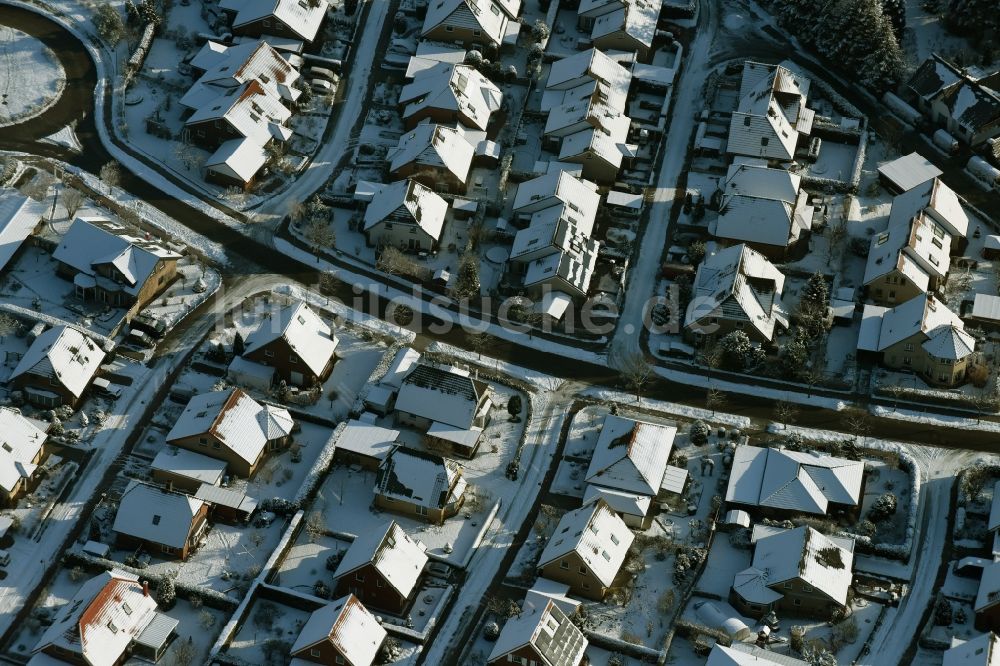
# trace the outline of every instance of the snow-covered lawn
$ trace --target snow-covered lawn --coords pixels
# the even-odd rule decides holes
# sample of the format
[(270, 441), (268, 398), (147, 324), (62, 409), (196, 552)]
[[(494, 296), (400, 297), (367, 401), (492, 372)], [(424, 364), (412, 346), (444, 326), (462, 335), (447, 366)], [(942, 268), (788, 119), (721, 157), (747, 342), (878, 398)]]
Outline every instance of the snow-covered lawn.
[(54, 53), (39, 40), (31, 35), (7, 26), (0, 25), (0, 70), (3, 74), (0, 78), (0, 127), (16, 124), (41, 114), (58, 100), (66, 84), (66, 74)]
[(269, 658), (272, 650), (279, 655), (287, 655), (311, 613), (307, 611), (257, 597), (249, 607), (246, 621), (230, 643), (226, 651), (230, 655), (250, 664), (262, 664), (273, 663)]

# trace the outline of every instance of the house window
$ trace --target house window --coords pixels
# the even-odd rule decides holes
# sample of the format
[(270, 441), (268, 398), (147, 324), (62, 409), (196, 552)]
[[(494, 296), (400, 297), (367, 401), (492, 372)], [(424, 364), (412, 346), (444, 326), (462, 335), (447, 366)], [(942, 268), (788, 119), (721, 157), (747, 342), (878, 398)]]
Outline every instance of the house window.
[(416, 507), (416, 511), (417, 515), (426, 516), (428, 515), (428, 511), (427, 507), (422, 506), (419, 505)]
[(383, 579), (379, 578), (377, 579), (376, 580), (376, 588), (380, 588), (384, 587)]
[(480, 30), (474, 30), (474, 36), (477, 37), (481, 36), (481, 34), (482, 34)]
[(343, 664), (345, 663), (344, 659), (342, 655), (337, 654), (335, 657), (335, 663), (338, 664)]
[(913, 347), (912, 343), (906, 343), (904, 347), (904, 351), (910, 352), (913, 351)]
[(126, 615), (131, 615), (133, 611), (132, 610), (128, 603), (123, 602), (122, 607), (123, 613), (124, 611)]
[(762, 137), (761, 140), (761, 146), (767, 146), (769, 142), (769, 138), (767, 137)]
[(359, 582), (364, 582), (365, 578), (364, 579), (364, 574), (358, 571), (355, 575), (355, 580)]
[(568, 570), (569, 568), (569, 564), (567, 560), (562, 560), (560, 563), (560, 568), (563, 569)]
[(317, 658), (322, 656), (322, 651), (316, 648), (311, 648), (310, 651), (310, 656), (314, 657), (318, 657)]
[(587, 569), (583, 566), (578, 567), (579, 574), (585, 574), (587, 573)]
[(614, 535), (613, 534), (609, 537), (614, 545), (619, 545), (620, 543), (619, 539)]
[(744, 117), (744, 126), (749, 127), (751, 124), (752, 120), (749, 116), (745, 116), (747, 117)]
[(450, 32), (451, 32), (454, 30), (453, 26), (448, 25), (446, 26), (445, 27), (445, 31)]
[(784, 582), (783, 587), (786, 589), (792, 589), (792, 584), (789, 580), (789, 582)]
[(161, 551), (164, 553), (168, 554), (172, 554), (175, 550), (171, 547), (166, 545), (161, 545)]
[(793, 604), (796, 606), (801, 606), (802, 602), (801, 599), (796, 598), (794, 599), (793, 600)]
[(904, 356), (903, 359), (903, 364), (908, 366), (911, 365), (912, 360), (910, 356)]
[(220, 449), (222, 447), (221, 446), (220, 442), (216, 441), (214, 441), (212, 445), (212, 448), (216, 450)]
[(152, 524), (155, 525), (159, 525), (161, 520), (161, 516), (159, 515), (153, 515), (152, 518)]
[(804, 591), (807, 592), (812, 592), (813, 590), (812, 586), (808, 585), (804, 585)]
[(266, 349), (264, 353), (265, 357), (273, 358), (274, 356), (274, 351), (272, 350)]
[(589, 590), (590, 589), (590, 585), (588, 581), (587, 583), (586, 581), (582, 583), (581, 587), (585, 590)]
[(117, 633), (118, 631), (118, 627), (114, 624), (113, 620), (109, 620), (107, 624), (108, 629), (113, 633)]
[(297, 355), (291, 354), (289, 356), (289, 362), (292, 364), (296, 364), (298, 361)]

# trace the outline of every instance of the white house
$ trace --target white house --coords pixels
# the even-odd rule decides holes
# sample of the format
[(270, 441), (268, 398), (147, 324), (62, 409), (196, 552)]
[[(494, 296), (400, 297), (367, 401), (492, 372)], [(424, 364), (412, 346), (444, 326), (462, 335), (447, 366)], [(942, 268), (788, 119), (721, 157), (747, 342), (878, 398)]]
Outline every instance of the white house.
[(426, 119), (439, 124), (461, 123), (470, 128), (486, 131), (492, 114), (500, 110), (504, 96), (498, 87), (470, 65), (442, 62), (416, 73), (412, 82), (403, 86), (398, 100), (406, 128), (411, 129)]
[(436, 249), (442, 234), (449, 205), (447, 201), (424, 185), (414, 180), (403, 180), (382, 187), (365, 211), (363, 228), (368, 245), (389, 246), (411, 251), (430, 251)]
[(793, 161), (800, 136), (807, 136), (811, 134), (815, 112), (805, 106), (810, 86), (810, 80), (798, 76), (784, 66), (748, 61), (744, 65), (738, 107), (732, 115), (727, 149), (729, 153), (763, 158), (780, 162)]

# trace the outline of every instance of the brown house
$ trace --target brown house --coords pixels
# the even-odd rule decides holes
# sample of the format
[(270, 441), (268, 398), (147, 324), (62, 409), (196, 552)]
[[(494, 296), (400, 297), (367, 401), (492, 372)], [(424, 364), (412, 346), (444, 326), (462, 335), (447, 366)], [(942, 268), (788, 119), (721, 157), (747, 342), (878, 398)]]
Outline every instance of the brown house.
[(5, 407), (0, 407), (0, 508), (6, 508), (14, 505), (19, 497), (31, 490), (37, 481), (36, 471), (45, 455), (46, 432), (41, 428), (44, 424), (27, 419), (15, 410)]
[(462, 468), (455, 462), (436, 455), (395, 445), (380, 465), (376, 476), (375, 493), (375, 505), (382, 509), (440, 524), (457, 513), (464, 502), (464, 494), (467, 484), (462, 475)]
[(754, 552), (751, 567), (737, 574), (730, 591), (729, 600), (738, 611), (750, 617), (762, 617), (774, 610), (789, 612), (795, 615), (828, 619), (837, 611), (846, 608), (849, 589), (853, 579), (853, 539), (828, 537), (808, 526), (788, 529), (759, 525), (754, 528), (752, 541)]
[(244, 358), (274, 368), (277, 375), (289, 384), (305, 388), (320, 384), (328, 378), (335, 362), (335, 351), (339, 342), (331, 327), (305, 303), (299, 302), (283, 308), (273, 316), (265, 317), (245, 341)]
[(53, 257), (58, 263), (57, 274), (74, 282), (76, 293), (80, 298), (127, 309), (126, 320), (129, 320), (170, 285), (176, 278), (176, 265), (181, 256), (160, 242), (129, 235), (126, 229), (105, 219), (93, 218), (76, 218), (53, 253)]
[(409, 537), (393, 520), (387, 524), (357, 537), (345, 554), (334, 573), (335, 592), (338, 596), (352, 594), (357, 597), (368, 607), (395, 614), (402, 614), (408, 605), (428, 559), (423, 544)]
[(506, 621), (486, 664), (495, 665), (514, 663), (522, 664), (539, 664), (543, 666), (578, 666), (586, 661), (585, 652), (589, 642), (582, 632), (559, 607), (550, 599), (544, 606), (536, 608), (526, 604), (521, 614)]
[(387, 634), (378, 621), (354, 595), (348, 595), (314, 611), (300, 632), (290, 651), (292, 657), (319, 664), (340, 664), (348, 666), (371, 666)]
[(475, 155), (475, 147), (467, 141), (460, 126), (450, 127), (423, 122), (412, 131), (402, 135), (397, 146), (387, 152), (386, 159), (389, 164), (389, 175), (394, 180), (411, 178), (434, 190), (460, 194), (466, 191), (466, 180)]
[(284, 37), (311, 43), (316, 37), (322, 25), (329, 4), (324, 0), (265, 0), (257, 2), (248, 2), (244, 0), (222, 0), (218, 6), (231, 18), (232, 34), (256, 37), (269, 36)]
[(569, 585), (573, 593), (592, 599), (601, 600), (612, 585), (634, 539), (634, 535), (619, 516), (603, 500), (599, 500), (564, 514), (539, 559), (538, 572), (546, 578)]
[(8, 381), (12, 389), (24, 391), (28, 402), (36, 406), (49, 408), (65, 405), (76, 407), (99, 370), (106, 354), (89, 337), (76, 329), (65, 326), (57, 326), (45, 331), (36, 338), (13, 371)]
[(974, 606), (975, 614), (975, 628), (981, 631), (1000, 631), (1000, 562), (993, 562), (986, 566), (983, 570)]
[(118, 547), (127, 549), (140, 550), (163, 557), (172, 557), (185, 560), (198, 543), (208, 527), (208, 504), (196, 498), (166, 490), (133, 480), (129, 484), (119, 501), (113, 529)]
[(251, 477), (268, 454), (286, 448), (291, 442), (294, 422), (287, 410), (273, 405), (259, 403), (241, 390), (237, 389), (200, 394), (192, 398), (166, 438), (167, 443), (224, 461), (232, 473), (244, 477)]

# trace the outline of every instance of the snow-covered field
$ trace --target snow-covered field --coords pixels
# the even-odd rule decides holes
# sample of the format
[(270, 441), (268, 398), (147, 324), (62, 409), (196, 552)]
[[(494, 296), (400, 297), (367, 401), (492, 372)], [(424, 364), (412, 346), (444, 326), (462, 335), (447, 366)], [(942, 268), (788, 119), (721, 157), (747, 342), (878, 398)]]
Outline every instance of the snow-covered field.
[(37, 38), (7, 26), (0, 25), (0, 119), (0, 127), (16, 124), (41, 114), (58, 100), (66, 84), (66, 74), (54, 53)]

